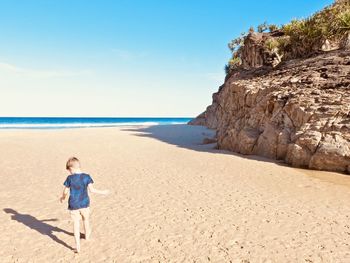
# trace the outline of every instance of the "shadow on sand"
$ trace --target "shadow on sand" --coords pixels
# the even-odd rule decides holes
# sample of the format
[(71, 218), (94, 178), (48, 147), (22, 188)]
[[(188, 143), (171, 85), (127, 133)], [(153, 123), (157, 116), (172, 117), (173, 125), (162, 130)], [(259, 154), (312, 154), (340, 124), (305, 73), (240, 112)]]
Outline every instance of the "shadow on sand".
[(51, 225), (44, 222), (58, 221), (56, 220), (58, 219), (49, 219), (39, 220), (33, 216), (28, 214), (23, 214), (19, 213), (15, 210), (10, 208), (5, 208), (4, 211), (5, 212), (11, 215), (11, 219), (16, 221), (40, 233), (40, 234), (49, 236), (51, 239), (60, 244), (72, 250), (74, 249), (56, 236), (55, 237), (54, 232), (62, 232), (68, 235), (73, 236), (73, 233), (67, 231), (57, 227)]
[[(276, 165), (290, 168), (297, 172), (303, 173), (305, 175), (311, 176), (325, 181), (343, 185), (347, 185), (350, 186), (349, 179), (349, 175), (345, 175), (341, 173), (314, 170), (299, 168), (295, 168), (288, 165), (282, 160), (276, 160), (254, 155), (244, 155), (225, 150), (220, 150), (216, 148), (216, 144), (203, 144), (203, 138), (213, 138), (215, 135), (215, 131), (202, 126), (196, 126), (184, 124), (177, 124), (175, 125), (159, 125), (144, 127), (129, 127), (120, 130), (131, 132), (132, 135), (152, 138), (179, 147), (202, 152), (207, 152), (217, 154), (223, 154), (235, 156), (246, 159), (263, 162), (276, 164)], [(339, 175), (341, 176), (334, 176)]]
[(274, 163), (283, 166), (288, 166), (282, 161), (274, 160), (258, 156), (252, 155), (244, 155), (224, 150), (219, 150), (216, 148), (216, 144), (203, 144), (203, 138), (213, 138), (215, 135), (215, 130), (209, 129), (205, 127), (201, 126), (195, 126), (184, 124), (177, 124), (175, 125), (158, 125), (145, 127), (125, 128), (121, 130), (132, 132), (134, 136), (148, 137), (156, 139), (169, 144), (175, 145), (179, 147), (202, 152), (208, 152), (218, 154), (224, 154), (236, 156), (247, 159), (265, 162)]

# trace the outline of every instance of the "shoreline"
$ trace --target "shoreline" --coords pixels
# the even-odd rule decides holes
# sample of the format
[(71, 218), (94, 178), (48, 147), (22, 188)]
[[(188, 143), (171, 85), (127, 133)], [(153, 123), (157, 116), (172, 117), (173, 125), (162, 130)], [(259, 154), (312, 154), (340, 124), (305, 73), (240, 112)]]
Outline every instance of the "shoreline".
[(84, 128), (95, 127), (99, 128), (108, 127), (139, 126), (150, 125), (161, 125), (184, 124), (188, 123), (192, 118), (184, 117), (0, 117), (0, 129), (51, 129), (74, 128)]

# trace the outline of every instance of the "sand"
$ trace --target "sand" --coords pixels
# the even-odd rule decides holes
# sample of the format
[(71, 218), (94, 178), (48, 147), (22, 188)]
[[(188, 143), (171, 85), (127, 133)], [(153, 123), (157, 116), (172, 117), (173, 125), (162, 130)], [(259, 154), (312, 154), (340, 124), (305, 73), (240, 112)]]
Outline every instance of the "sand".
[[(46, 130), (0, 130), (0, 241), (0, 262), (350, 262), (350, 178), (340, 174), (312, 172), (291, 168), (279, 163), (256, 157), (243, 156), (213, 149), (213, 145), (200, 145), (203, 138), (213, 133), (205, 128), (182, 125), (167, 126)], [(67, 157), (77, 155), (82, 161), (83, 170), (91, 174), (97, 188), (111, 190), (110, 196), (91, 195), (91, 221), (93, 229), (91, 241), (82, 240), (82, 252), (78, 255), (73, 253), (74, 241), (72, 235), (72, 226), (66, 203), (60, 204), (59, 199), (67, 173), (64, 166)]]

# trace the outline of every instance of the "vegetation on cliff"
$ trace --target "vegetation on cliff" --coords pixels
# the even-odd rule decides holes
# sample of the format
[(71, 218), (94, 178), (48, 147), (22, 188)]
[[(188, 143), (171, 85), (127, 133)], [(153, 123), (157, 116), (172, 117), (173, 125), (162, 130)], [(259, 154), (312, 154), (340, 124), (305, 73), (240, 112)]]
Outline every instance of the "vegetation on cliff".
[[(336, 49), (344, 44), (349, 36), (350, 30), (350, 0), (339, 0), (331, 5), (305, 19), (294, 19), (289, 23), (281, 26), (269, 25), (266, 22), (258, 26), (256, 33), (263, 34), (261, 41), (262, 53), (266, 52), (278, 57), (278, 61), (304, 57), (308, 57), (313, 55), (321, 50), (327, 50)], [(249, 33), (243, 33), (238, 37), (232, 40), (228, 45), (232, 53), (232, 57), (224, 68), (227, 74), (231, 73), (235, 69), (239, 68), (244, 64), (242, 56), (244, 54), (243, 50), (247, 39), (250, 35), (255, 33), (254, 28), (250, 28)]]

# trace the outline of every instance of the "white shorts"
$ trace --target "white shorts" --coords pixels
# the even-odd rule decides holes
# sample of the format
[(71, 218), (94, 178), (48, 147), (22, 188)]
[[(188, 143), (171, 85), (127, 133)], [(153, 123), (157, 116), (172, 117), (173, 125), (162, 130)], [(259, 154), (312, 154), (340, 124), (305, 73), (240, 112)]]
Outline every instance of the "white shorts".
[(84, 221), (85, 218), (89, 218), (90, 210), (90, 208), (88, 207), (86, 208), (77, 209), (73, 210), (70, 210), (70, 212), (72, 219), (76, 219), (80, 220), (80, 215)]

